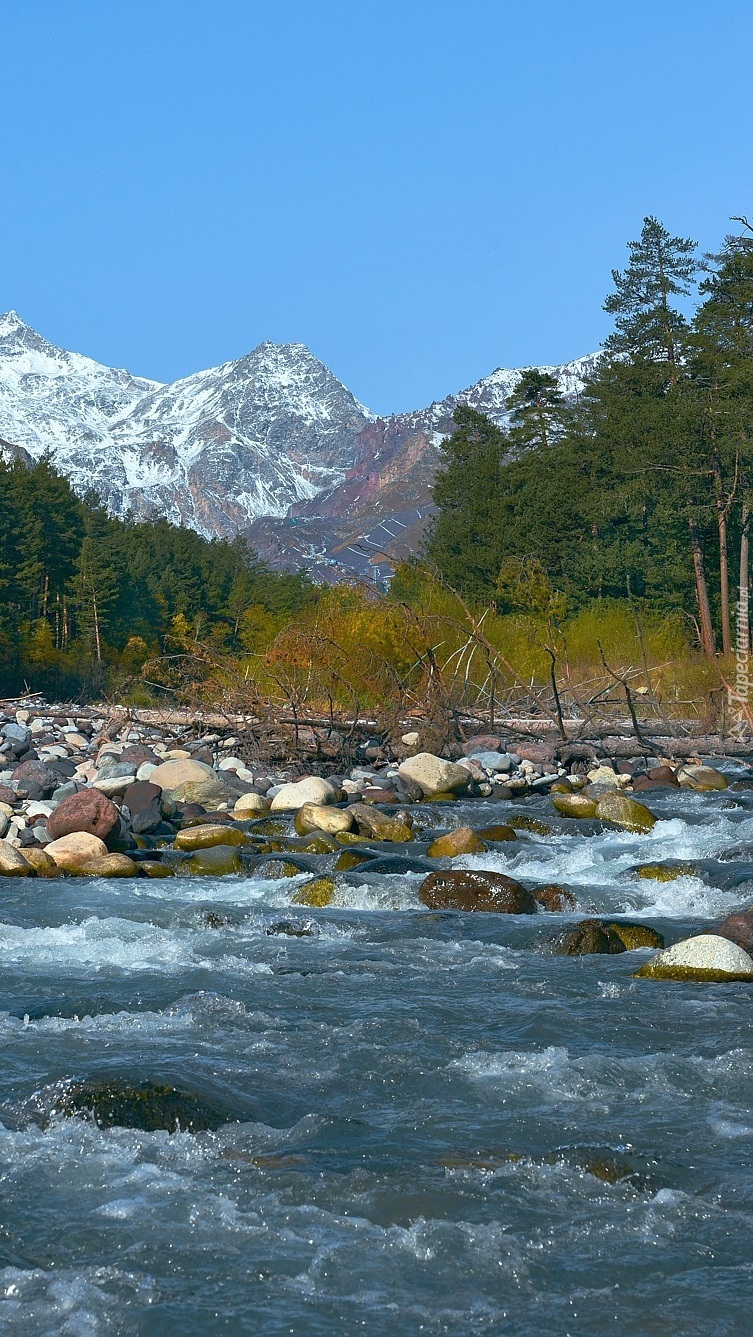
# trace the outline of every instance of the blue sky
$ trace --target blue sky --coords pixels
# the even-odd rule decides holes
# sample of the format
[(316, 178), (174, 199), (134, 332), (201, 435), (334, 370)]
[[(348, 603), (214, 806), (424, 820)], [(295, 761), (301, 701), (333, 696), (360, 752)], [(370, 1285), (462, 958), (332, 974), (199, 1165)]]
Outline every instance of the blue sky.
[(2, 72), (0, 309), (14, 308), (49, 339), (111, 364), (165, 381), (241, 355), (265, 339), (305, 342), (367, 405), (382, 413), (421, 406), (502, 366), (558, 362), (594, 349), (609, 329), (600, 305), (645, 213), (655, 213), (671, 229), (713, 249), (729, 228), (729, 215), (753, 211), (750, 55), (753, 44), (753, 7), (748, 0), (570, 0), (265, 0), (38, 0), (1, 6), (0, 25)]

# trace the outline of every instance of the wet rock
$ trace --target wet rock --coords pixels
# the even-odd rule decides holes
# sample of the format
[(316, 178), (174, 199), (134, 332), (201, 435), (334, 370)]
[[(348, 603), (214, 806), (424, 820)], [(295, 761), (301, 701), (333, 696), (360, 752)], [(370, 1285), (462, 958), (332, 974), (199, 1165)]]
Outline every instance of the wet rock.
[(192, 875), (202, 875), (223, 876), (240, 873), (243, 868), (236, 846), (228, 844), (221, 844), (197, 850), (192, 856), (189, 862), (189, 870)]
[(299, 938), (317, 936), (318, 928), (312, 921), (300, 919), (286, 919), (269, 924), (265, 931), (268, 936), (283, 936)]
[(447, 857), (451, 858), (465, 854), (475, 854), (485, 852), (488, 847), (470, 827), (464, 826), (437, 838), (430, 844), (427, 850), (427, 856), (431, 858)]
[(624, 829), (635, 832), (647, 832), (655, 826), (656, 819), (649, 809), (636, 800), (625, 794), (617, 791), (601, 795), (597, 803), (597, 814), (599, 818), (606, 820)]
[[(508, 824), (515, 831), (521, 830), (529, 833), (544, 836), (553, 835), (553, 831), (551, 827), (538, 819), (524, 815), (512, 814), (508, 819)], [(483, 830), (478, 833), (483, 835)]]
[(627, 951), (645, 948), (664, 948), (664, 936), (656, 930), (644, 924), (619, 921), (610, 921), (608, 927), (618, 935)]
[(358, 829), (359, 835), (395, 843), (411, 842), (414, 838), (413, 830), (406, 820), (402, 820), (402, 815), (389, 816), (366, 804), (357, 803), (349, 806), (347, 810)]
[(224, 824), (205, 824), (184, 828), (177, 832), (174, 839), (174, 848), (190, 852), (208, 849), (217, 846), (239, 846), (245, 843), (246, 837), (243, 831)]
[(615, 954), (624, 952), (626, 948), (624, 943), (612, 926), (600, 919), (588, 919), (564, 931), (551, 942), (551, 949), (555, 955), (574, 956), (589, 954)]
[(574, 907), (576, 903), (575, 897), (571, 891), (557, 884), (548, 884), (534, 889), (533, 894), (538, 904), (545, 910), (551, 912), (562, 912)]
[(323, 908), (331, 904), (335, 895), (335, 882), (331, 877), (321, 876), (297, 889), (291, 898), (292, 903), (313, 908)]
[[(563, 816), (584, 819), (594, 818), (597, 814), (597, 801), (579, 793), (564, 793), (556, 792), (552, 800), (555, 809)], [(552, 788), (557, 789), (557, 785)]]
[(668, 864), (654, 863), (637, 866), (634, 872), (640, 879), (655, 880), (661, 882), (671, 882), (683, 876), (698, 876), (698, 869), (692, 864), (677, 863), (672, 865)]
[(5, 840), (0, 840), (0, 876), (31, 876), (32, 868), (29, 862), (19, 849)]
[(339, 831), (350, 831), (353, 826), (352, 808), (344, 809), (331, 806), (307, 802), (296, 813), (294, 824), (295, 830), (300, 836), (304, 836), (313, 831), (319, 831), (334, 835)]
[(537, 912), (535, 897), (523, 885), (501, 873), (471, 870), (448, 870), (430, 874), (422, 883), (418, 893), (421, 901), (431, 909), (450, 909), (517, 914), (531, 914)]
[(334, 864), (334, 871), (339, 872), (343, 872), (348, 871), (368, 861), (370, 857), (369, 853), (353, 849), (344, 849), (339, 854)]
[(417, 783), (425, 797), (430, 798), (436, 794), (466, 790), (470, 779), (469, 772), (463, 767), (430, 753), (419, 753), (402, 762), (398, 769), (400, 777)]
[(107, 853), (79, 865), (77, 871), (83, 875), (96, 876), (110, 878), (134, 877), (138, 875), (138, 865), (124, 854), (118, 853)]
[(502, 842), (514, 840), (517, 838), (515, 829), (512, 824), (493, 824), (482, 828), (475, 829), (475, 835), (483, 841)]
[(138, 1083), (115, 1079), (98, 1080), (63, 1082), (38, 1093), (33, 1100), (33, 1106), (47, 1123), (53, 1116), (76, 1117), (92, 1120), (101, 1130), (119, 1126), (147, 1132), (165, 1131), (169, 1133), (213, 1131), (234, 1119), (230, 1113), (192, 1093), (169, 1086), (150, 1082)]
[(83, 789), (63, 800), (49, 817), (47, 825), (50, 836), (55, 840), (76, 832), (87, 833), (104, 841), (120, 828), (120, 813), (118, 807), (97, 788)]
[(330, 782), (318, 777), (310, 776), (294, 783), (283, 785), (271, 801), (271, 808), (273, 812), (284, 810), (298, 810), (307, 803), (312, 803), (322, 805), (330, 805), (337, 801), (339, 794)]
[(730, 915), (717, 927), (713, 930), (714, 934), (721, 936), (736, 944), (753, 957), (753, 911), (740, 911)]
[(140, 874), (153, 879), (162, 879), (175, 876), (174, 871), (167, 865), (159, 861), (149, 860), (143, 860), (138, 863), (137, 867)]
[(105, 842), (95, 835), (82, 831), (74, 831), (50, 842), (46, 847), (46, 852), (60, 868), (70, 871), (75, 871), (83, 864), (108, 853)]
[(431, 862), (427, 859), (417, 856), (413, 857), (405, 855), (391, 854), (384, 854), (369, 858), (363, 869), (364, 873), (395, 875), (402, 875), (410, 873), (428, 873), (431, 869)]
[(60, 870), (52, 858), (41, 848), (31, 847), (24, 850), (24, 857), (33, 870), (37, 877), (56, 877), (60, 876)]
[(753, 981), (753, 958), (734, 942), (723, 936), (715, 934), (703, 934), (695, 937), (687, 938), (656, 954), (636, 972), (636, 978), (641, 978), (690, 982), (711, 982)]
[(277, 879), (294, 877), (305, 871), (299, 864), (291, 860), (275, 859), (266, 859), (261, 862), (258, 868), (259, 875), (265, 879)]

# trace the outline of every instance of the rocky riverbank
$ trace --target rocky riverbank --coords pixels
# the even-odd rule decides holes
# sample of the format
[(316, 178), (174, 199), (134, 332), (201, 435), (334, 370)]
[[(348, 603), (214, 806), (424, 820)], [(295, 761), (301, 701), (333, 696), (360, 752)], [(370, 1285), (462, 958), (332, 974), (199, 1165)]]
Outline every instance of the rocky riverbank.
[[(375, 758), (336, 776), (267, 774), (244, 760), (241, 740), (214, 733), (182, 738), (180, 747), (155, 724), (131, 721), (108, 730), (106, 718), (21, 706), (0, 715), (0, 875), (11, 877), (170, 877), (179, 874), (212, 878), (244, 874), (267, 878), (300, 877), (293, 903), (319, 909), (333, 902), (338, 878), (361, 873), (425, 873), (418, 895), (429, 908), (516, 914), (569, 910), (574, 898), (560, 885), (529, 887), (503, 873), (457, 867), (458, 859), (526, 839), (526, 831), (546, 835), (546, 823), (504, 811), (523, 796), (547, 796), (553, 812), (572, 821), (648, 833), (657, 819), (643, 800), (666, 789), (716, 793), (729, 785), (724, 773), (698, 759), (678, 765), (646, 758), (592, 760), (578, 752), (567, 762), (555, 762), (546, 743), (530, 743), (513, 750), (500, 735), (478, 735), (466, 741), (463, 755), (453, 759), (418, 751), (418, 733), (404, 735), (402, 761), (380, 761), (378, 740), (367, 741), (362, 750)], [(649, 978), (753, 979), (753, 917), (743, 913), (706, 935), (657, 954), (639, 973)], [(563, 956), (663, 947), (661, 938), (646, 928), (591, 919), (565, 930), (549, 946)], [(452, 805), (460, 798), (499, 801), (499, 821), (482, 825), (431, 823), (431, 804)], [(637, 870), (638, 875), (670, 880), (679, 871), (660, 864)], [(749, 789), (753, 779), (742, 778), (735, 785)]]

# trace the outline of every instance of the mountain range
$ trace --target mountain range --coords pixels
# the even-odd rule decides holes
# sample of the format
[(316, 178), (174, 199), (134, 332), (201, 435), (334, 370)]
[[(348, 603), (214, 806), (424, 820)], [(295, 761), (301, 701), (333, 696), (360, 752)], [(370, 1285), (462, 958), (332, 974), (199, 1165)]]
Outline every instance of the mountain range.
[[(508, 399), (524, 369), (499, 369), (472, 386), (423, 409), (384, 418), (371, 413), (303, 344), (263, 343), (245, 356), (165, 385), (113, 369), (49, 343), (13, 311), (0, 316), (0, 447), (6, 458), (37, 459), (46, 451), (78, 493), (97, 492), (113, 515), (164, 516), (210, 537), (243, 534), (274, 567), (306, 565), (316, 578), (332, 581), (355, 575), (381, 580), (389, 575), (392, 560), (417, 549), (432, 506), (431, 489), (442, 439), (453, 429), (452, 414), (457, 404), (469, 404), (504, 426)], [(576, 396), (599, 357), (595, 353), (556, 367), (546, 367), (569, 399)]]

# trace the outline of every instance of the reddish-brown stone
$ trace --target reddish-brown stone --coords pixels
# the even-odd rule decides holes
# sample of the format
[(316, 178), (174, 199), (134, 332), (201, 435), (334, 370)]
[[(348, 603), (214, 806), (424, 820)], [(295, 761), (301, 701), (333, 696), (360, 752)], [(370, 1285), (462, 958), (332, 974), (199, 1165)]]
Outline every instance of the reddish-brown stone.
[(116, 805), (99, 790), (95, 788), (89, 788), (67, 798), (61, 802), (48, 819), (48, 831), (53, 840), (77, 832), (84, 832), (98, 837), (104, 841), (119, 826), (120, 814)]
[(38, 760), (29, 760), (23, 762), (13, 770), (13, 778), (20, 788), (26, 788), (28, 784), (35, 786), (46, 794), (52, 793), (58, 786), (60, 782), (60, 777), (42, 762)]
[(669, 765), (661, 765), (656, 767), (649, 769), (647, 773), (650, 779), (654, 781), (662, 781), (668, 783), (674, 787), (680, 787), (674, 770)]
[(552, 912), (561, 912), (574, 907), (576, 902), (573, 893), (567, 889), (557, 884), (548, 884), (534, 890), (535, 900), (546, 910)]
[(497, 872), (469, 870), (447, 870), (430, 874), (422, 883), (419, 892), (420, 900), (432, 909), (451, 908), (460, 910), (518, 914), (536, 913), (537, 907), (536, 902), (531, 892), (515, 880)]
[(753, 952), (753, 913), (749, 912), (736, 912), (727, 917), (720, 926), (712, 930), (716, 935), (724, 937), (738, 945), (749, 954)]

